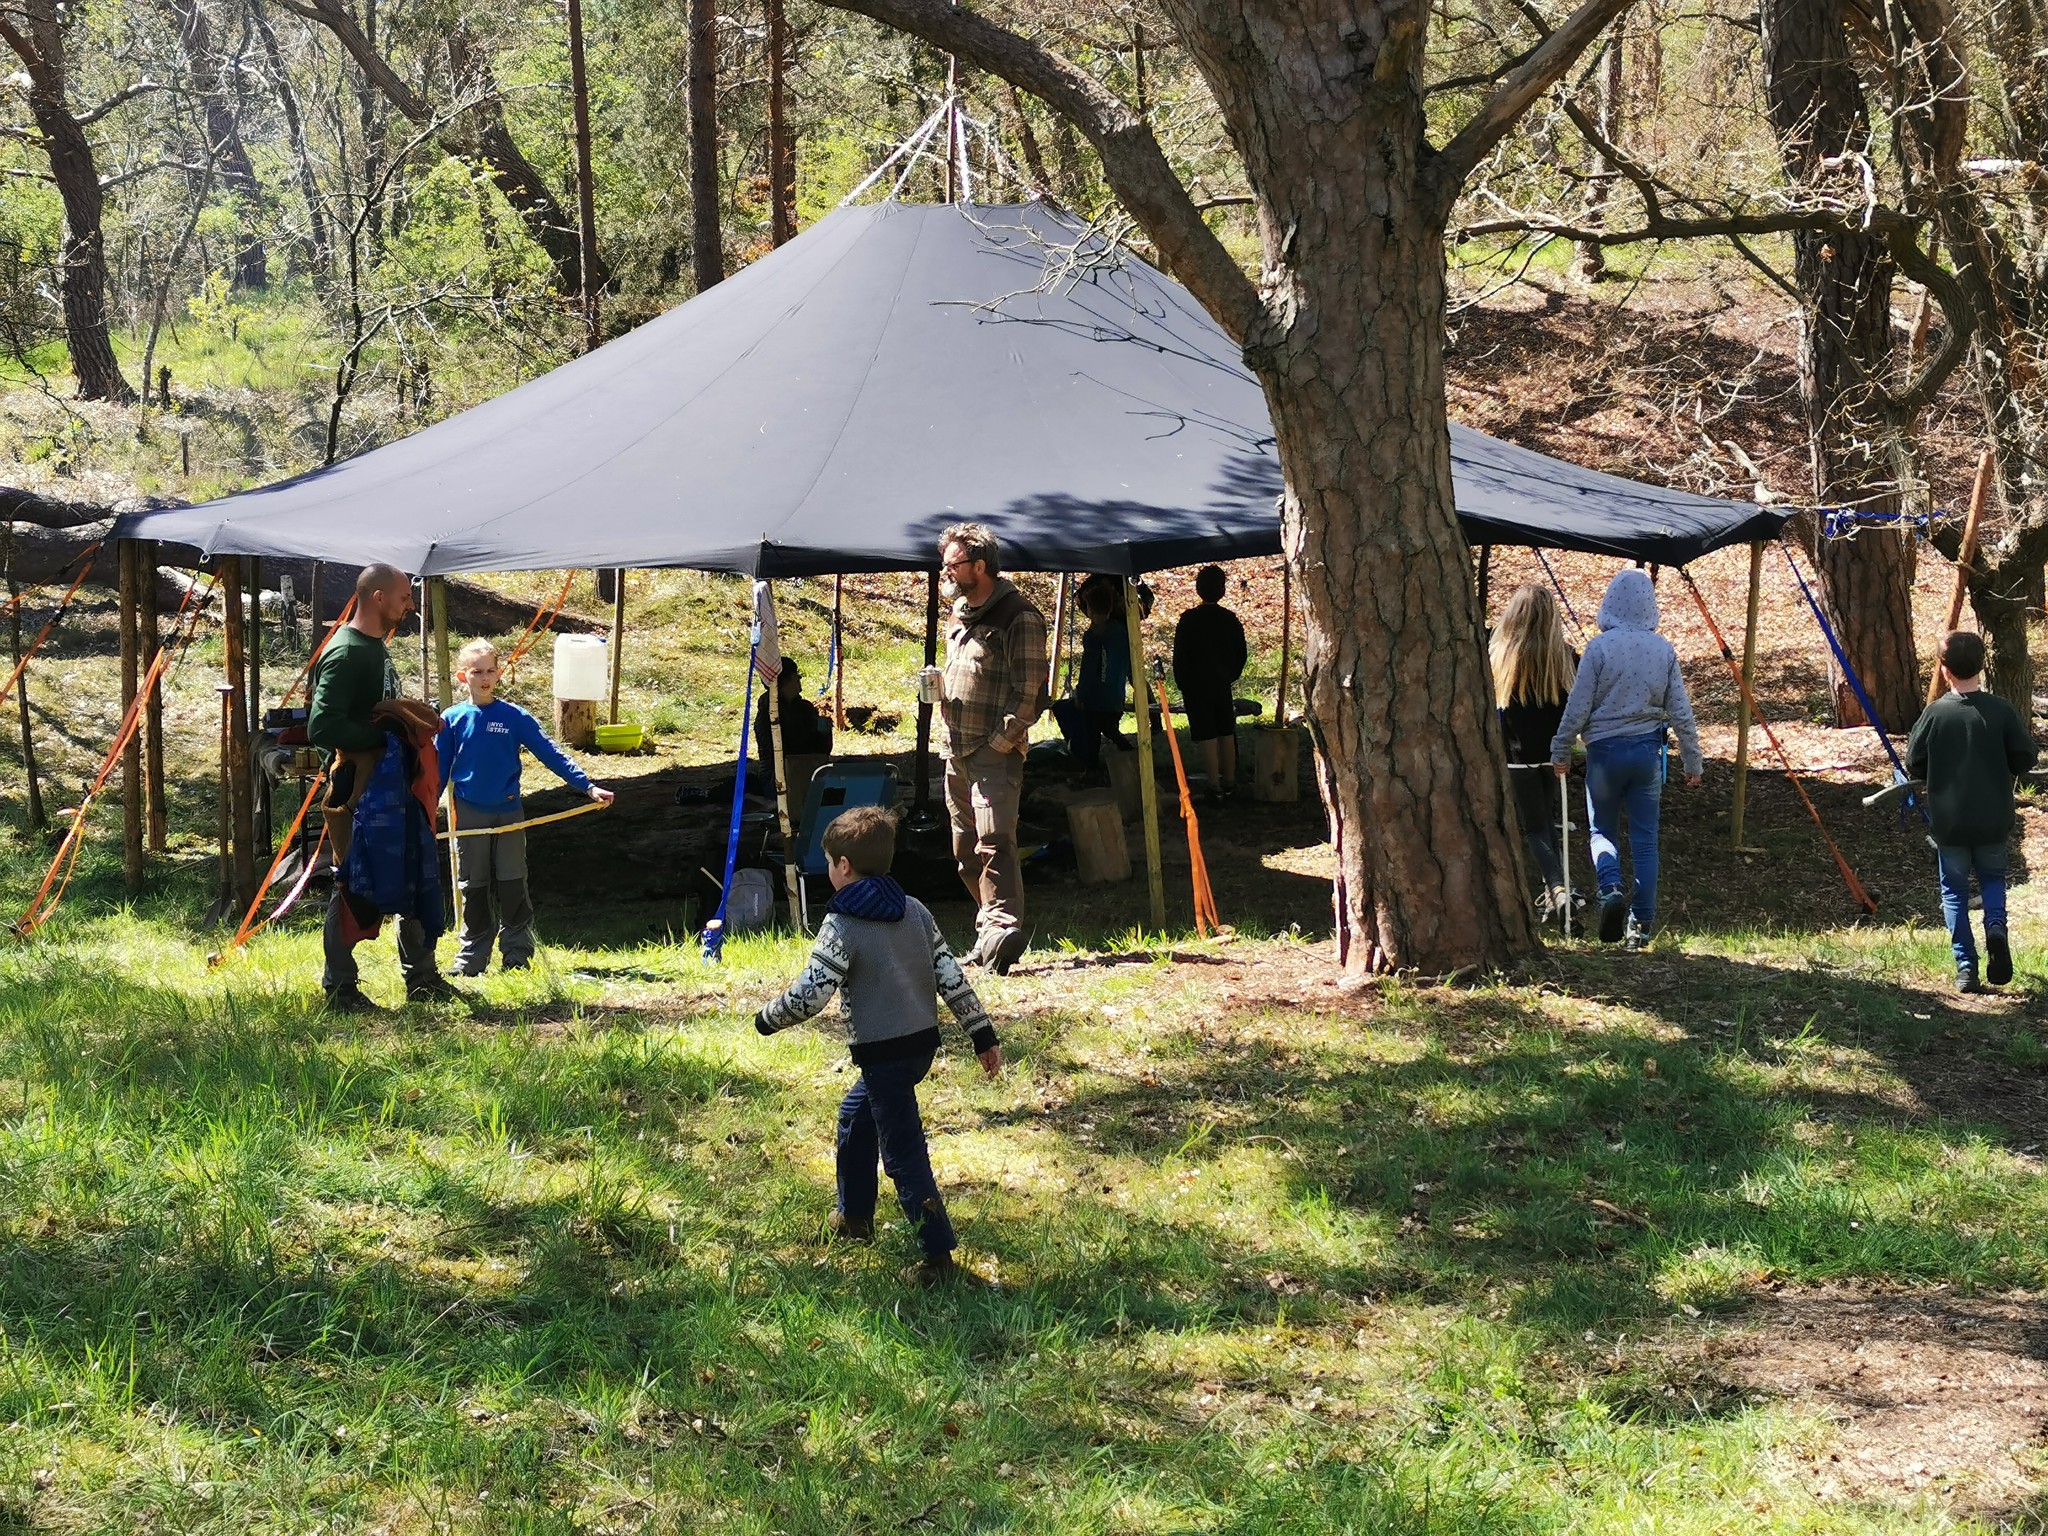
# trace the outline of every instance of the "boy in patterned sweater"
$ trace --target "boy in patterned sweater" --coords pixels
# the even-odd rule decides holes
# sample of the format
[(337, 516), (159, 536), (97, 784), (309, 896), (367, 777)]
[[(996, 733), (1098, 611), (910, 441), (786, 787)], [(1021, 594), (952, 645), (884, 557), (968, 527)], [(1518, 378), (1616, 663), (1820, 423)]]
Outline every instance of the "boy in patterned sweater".
[(889, 877), (895, 845), (895, 819), (879, 807), (861, 807), (844, 812), (826, 828), (822, 840), (834, 893), (805, 970), (788, 990), (755, 1015), (755, 1028), (765, 1036), (819, 1014), (841, 988), (850, 1053), (860, 1076), (840, 1105), (837, 1126), (837, 1206), (827, 1222), (834, 1235), (854, 1242), (871, 1242), (879, 1193), (877, 1162), (887, 1171), (925, 1257), (904, 1278), (927, 1287), (953, 1278), (956, 1237), (935, 1181), (915, 1089), (928, 1074), (941, 1041), (934, 994), (943, 998), (966, 1033), (987, 1076), (995, 1076), (1003, 1059), (995, 1030), (928, 910)]

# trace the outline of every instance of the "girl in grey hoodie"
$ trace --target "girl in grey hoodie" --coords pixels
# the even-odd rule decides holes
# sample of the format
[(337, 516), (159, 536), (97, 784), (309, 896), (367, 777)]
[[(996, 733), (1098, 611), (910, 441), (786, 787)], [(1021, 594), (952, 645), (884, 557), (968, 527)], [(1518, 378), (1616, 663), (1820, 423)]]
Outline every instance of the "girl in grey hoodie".
[[(1673, 646), (1657, 633), (1658, 609), (1654, 586), (1646, 572), (1633, 568), (1620, 571), (1610, 583), (1598, 615), (1600, 633), (1587, 646), (1550, 752), (1560, 778), (1567, 772), (1573, 740), (1583, 735), (1587, 749), (1587, 795), (1601, 911), (1599, 934), (1604, 943), (1625, 939), (1636, 949), (1646, 940), (1655, 916), (1659, 823), (1666, 728), (1676, 729), (1686, 784), (1699, 785), (1703, 766), (1696, 724)], [(1632, 900), (1623, 884), (1618, 847), (1625, 822), (1635, 885)]]

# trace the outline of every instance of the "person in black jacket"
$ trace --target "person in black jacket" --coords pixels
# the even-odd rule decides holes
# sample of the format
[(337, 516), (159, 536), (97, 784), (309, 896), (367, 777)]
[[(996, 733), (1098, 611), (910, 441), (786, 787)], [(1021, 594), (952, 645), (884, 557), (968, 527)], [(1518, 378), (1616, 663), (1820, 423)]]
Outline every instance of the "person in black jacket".
[(1945, 921), (1951, 936), (1959, 992), (1978, 991), (1978, 957), (1969, 919), (1969, 884), (1974, 873), (1982, 901), (1986, 956), (1983, 980), (2001, 986), (2013, 979), (2007, 929), (2006, 884), (2008, 849), (2015, 814), (2013, 782), (2038, 762), (2038, 746), (2014, 707), (1980, 687), (1986, 649), (1980, 635), (1960, 630), (1945, 637), (1940, 659), (1941, 676), (1951, 691), (1923, 712), (1908, 740), (1907, 772), (1925, 781)]
[[(796, 661), (785, 656), (781, 663), (776, 683), (779, 693), (779, 708), (784, 752), (789, 756), (808, 755), (829, 756), (832, 749), (832, 727), (813, 703), (803, 696), (801, 676)], [(773, 744), (773, 721), (768, 693), (764, 688), (757, 702), (754, 729), (756, 752), (772, 773), (774, 761)]]
[(1221, 605), (1227, 581), (1219, 565), (1205, 566), (1195, 577), (1199, 606), (1184, 611), (1177, 622), (1173, 651), (1173, 668), (1191, 738), (1201, 749), (1210, 798), (1226, 799), (1234, 795), (1237, 777), (1235, 686), (1247, 663), (1247, 648), (1243, 628), (1235, 613)]
[(1516, 588), (1492, 636), (1490, 656), (1507, 764), (1527, 848), (1544, 887), (1536, 905), (1540, 920), (1562, 922), (1567, 900), (1561, 857), (1562, 814), (1550, 752), (1576, 675), (1576, 658), (1566, 644), (1556, 604), (1547, 588), (1528, 583)]

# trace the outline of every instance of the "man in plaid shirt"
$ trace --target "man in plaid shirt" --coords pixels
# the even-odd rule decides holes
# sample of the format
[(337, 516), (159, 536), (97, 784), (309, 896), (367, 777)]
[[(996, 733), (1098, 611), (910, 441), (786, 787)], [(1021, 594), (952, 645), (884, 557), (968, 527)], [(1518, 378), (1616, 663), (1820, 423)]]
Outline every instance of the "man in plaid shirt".
[(1047, 632), (1044, 617), (1010, 582), (999, 577), (998, 540), (984, 524), (962, 523), (947, 527), (939, 541), (942, 589), (952, 600), (940, 709), (946, 736), (945, 788), (957, 864), (964, 884), (978, 906), (976, 943), (964, 959), (1005, 975), (1025, 950), (1027, 939), (1022, 927), (1023, 889), (1015, 843), (1028, 732), (1047, 701)]

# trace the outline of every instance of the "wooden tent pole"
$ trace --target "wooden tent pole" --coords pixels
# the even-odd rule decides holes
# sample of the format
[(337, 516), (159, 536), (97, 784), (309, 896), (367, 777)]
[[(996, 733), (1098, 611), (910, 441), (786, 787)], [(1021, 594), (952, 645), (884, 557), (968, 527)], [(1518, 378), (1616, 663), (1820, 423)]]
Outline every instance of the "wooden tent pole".
[(1760, 540), (1751, 544), (1742, 675), (1742, 697), (1738, 699), (1738, 720), (1731, 823), (1733, 846), (1739, 852), (1744, 846), (1750, 751), (1751, 713), (1745, 700), (1753, 695), (1760, 607), (1760, 585), (1765, 543)]
[(1053, 630), (1048, 662), (1047, 699), (1057, 698), (1059, 691), (1059, 667), (1065, 635), (1069, 598), (1070, 574), (1063, 571), (1058, 576)]
[(5, 565), (7, 591), (10, 602), (9, 628), (12, 671), (18, 673), (15, 690), (20, 726), (20, 740), (26, 776), (28, 822), (32, 833), (41, 834), (47, 827), (35, 754), (31, 712), (28, 698), (30, 679), (21, 666), (23, 650), (19, 584), (13, 559), (14, 523), (0, 523), (0, 565)]
[(784, 851), (785, 884), (791, 928), (800, 933), (806, 932), (794, 827), (789, 807), (786, 756), (783, 739), (780, 703), (780, 672), (775, 677), (767, 680), (767, 689), (776, 813)]
[(1282, 582), (1282, 645), (1274, 720), (1275, 726), (1285, 726), (1287, 722), (1287, 701), (1291, 652), (1291, 563), (1283, 559)]
[(608, 721), (613, 724), (618, 724), (626, 614), (625, 568), (616, 571), (611, 642)]
[(1492, 545), (1480, 545), (1477, 573), (1477, 590), (1483, 618), (1488, 609), (1489, 597), (1491, 553)]
[[(917, 716), (913, 808), (917, 812), (927, 812), (930, 802), (930, 754), (933, 718), (933, 705), (920, 699)], [(924, 651), (924, 667), (936, 665), (940, 601), (939, 572), (935, 568), (927, 573), (927, 592)]]
[(453, 702), (453, 684), (450, 639), (448, 631), (445, 579), (437, 576), (430, 579), (429, 585), (434, 645), (436, 696), (439, 707), (445, 711)]
[(240, 556), (225, 556), (218, 561), (218, 584), (224, 608), (225, 674), (228, 690), (228, 736), (226, 756), (231, 824), (232, 883), (238, 908), (244, 911), (255, 898), (257, 874), (254, 855), (253, 798), (248, 756), (249, 736), (244, 614)]
[[(123, 539), (118, 546), (120, 694), (121, 720), (129, 720), (137, 694), (140, 669), (139, 602), (140, 545), (134, 539)], [(131, 731), (121, 757), (121, 788), (123, 811), (123, 876), (125, 889), (132, 894), (142, 889), (143, 877), (145, 811), (140, 737)]]
[(263, 724), (262, 655), (262, 620), (261, 616), (262, 564), (260, 557), (250, 556), (247, 561), (244, 584), (248, 595), (247, 685), (249, 725), (252, 731), (260, 730)]
[(844, 679), (846, 663), (843, 635), (843, 575), (835, 574), (833, 581), (833, 604), (832, 635), (834, 731), (844, 731), (847, 725), (844, 700)]
[[(159, 855), (167, 851), (167, 809), (165, 767), (163, 693), (161, 677), (153, 678), (145, 705), (146, 746), (144, 772), (147, 815), (148, 850)], [(152, 671), (162, 644), (162, 624), (157, 582), (159, 546), (155, 540), (142, 544), (141, 615), (145, 673)]]
[[(1143, 819), (1151, 920), (1154, 931), (1163, 931), (1166, 924), (1157, 780), (1154, 768), (1149, 699), (1147, 691), (1141, 609), (1136, 580), (1125, 580), (1124, 587), (1132, 693), (1136, 712), (1137, 766)], [(1163, 722), (1167, 729), (1173, 728), (1169, 718)]]
[[(1958, 626), (1979, 546), (1982, 517), (1987, 504), (1993, 476), (1994, 458), (1992, 450), (1987, 447), (1981, 454), (1973, 487), (1957, 562), (1953, 592), (1941, 641)], [(1928, 687), (1926, 703), (1931, 706), (1941, 695), (1941, 670), (1937, 659)]]

